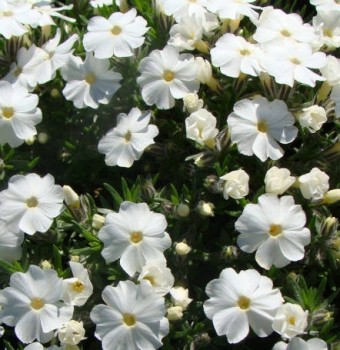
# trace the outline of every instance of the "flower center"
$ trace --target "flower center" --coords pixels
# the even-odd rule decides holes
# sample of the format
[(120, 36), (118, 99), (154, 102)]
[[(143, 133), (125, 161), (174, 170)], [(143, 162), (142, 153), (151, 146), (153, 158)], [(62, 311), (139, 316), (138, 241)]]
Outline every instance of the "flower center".
[(150, 282), (152, 286), (155, 286), (156, 284), (155, 278), (154, 277), (150, 275), (147, 275), (142, 278), (145, 280), (146, 280)]
[(119, 35), (122, 31), (121, 27), (117, 26), (115, 26), (111, 29), (111, 33), (114, 35)]
[(171, 82), (174, 78), (175, 77), (173, 72), (169, 70), (165, 70), (163, 75), (163, 79), (167, 82)]
[(286, 29), (285, 29), (281, 31), (281, 35), (285, 37), (290, 37), (291, 35), (291, 33)]
[(33, 309), (38, 310), (42, 308), (45, 304), (43, 299), (39, 298), (33, 298), (31, 302), (31, 304), (30, 304)]
[(240, 309), (245, 310), (249, 309), (250, 305), (250, 299), (246, 297), (242, 296), (241, 296), (238, 301), (237, 304), (240, 308)]
[(2, 114), (5, 119), (11, 119), (14, 114), (14, 109), (11, 107), (2, 107)]
[(301, 64), (301, 61), (294, 57), (289, 60), (294, 64), (297, 65)]
[(142, 242), (143, 237), (142, 233), (139, 231), (133, 231), (130, 236), (130, 241), (135, 244), (138, 244), (141, 240)]
[(73, 291), (77, 292), (78, 293), (82, 292), (84, 288), (84, 284), (81, 281), (77, 280), (77, 281), (73, 283), (71, 287)]
[(241, 51), (240, 49), (240, 54), (243, 56), (247, 56), (251, 54), (250, 50), (246, 49), (242, 49)]
[(95, 74), (91, 73), (87, 73), (85, 76), (85, 80), (88, 84), (92, 85), (91, 84), (95, 83), (96, 79), (96, 78)]
[(295, 326), (296, 322), (296, 317), (294, 316), (290, 316), (288, 320), (288, 323), (293, 326)]
[(282, 227), (281, 225), (273, 224), (270, 227), (269, 231), (269, 235), (271, 235), (273, 237), (275, 237), (281, 234), (282, 232)]
[(13, 12), (9, 10), (4, 11), (2, 12), (3, 16), (8, 17), (12, 16), (13, 14)]
[(332, 30), (328, 28), (324, 28), (323, 31), (324, 36), (326, 36), (330, 38), (334, 37), (333, 36), (333, 32)]
[(132, 135), (130, 131), (127, 131), (125, 135), (124, 136), (124, 141), (125, 143), (129, 143), (131, 139)]
[(27, 207), (31, 208), (39, 206), (38, 205), (38, 201), (36, 197), (31, 197), (27, 199), (26, 202)]
[(129, 327), (133, 327), (136, 323), (136, 317), (132, 314), (127, 313), (123, 314), (123, 323)]
[(259, 121), (257, 124), (257, 127), (258, 131), (262, 133), (266, 133), (268, 130), (268, 125), (266, 121), (262, 120), (263, 121)]

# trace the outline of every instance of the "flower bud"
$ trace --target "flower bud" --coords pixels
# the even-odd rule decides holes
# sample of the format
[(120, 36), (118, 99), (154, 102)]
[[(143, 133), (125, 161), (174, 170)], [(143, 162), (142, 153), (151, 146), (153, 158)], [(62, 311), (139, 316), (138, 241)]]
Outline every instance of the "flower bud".
[(322, 203), (327, 204), (331, 204), (336, 202), (340, 200), (340, 189), (334, 189), (329, 191), (328, 191), (324, 194)]
[(43, 270), (45, 270), (52, 269), (53, 267), (53, 265), (49, 262), (51, 261), (46, 260), (42, 260), (44, 261), (41, 261), (40, 265)]
[(199, 99), (198, 95), (194, 93), (188, 93), (183, 99), (184, 108), (187, 112), (192, 113), (202, 108), (204, 104), (203, 100), (201, 99)]
[(171, 288), (170, 292), (171, 298), (172, 301), (175, 306), (179, 306), (184, 310), (186, 309), (188, 305), (192, 302), (192, 300), (188, 295), (189, 290), (180, 286), (178, 286), (176, 287)]
[(324, 172), (317, 168), (313, 168), (309, 173), (303, 175), (298, 178), (299, 186), (302, 194), (305, 199), (320, 200), (329, 187), (329, 176)]
[(183, 256), (188, 254), (191, 250), (191, 248), (187, 243), (183, 241), (183, 242), (176, 243), (175, 248), (176, 254)]
[(327, 120), (327, 116), (326, 112), (324, 108), (317, 105), (314, 105), (309, 107), (305, 108), (302, 109), (302, 114), (301, 112), (298, 116), (298, 120), (301, 126), (307, 128), (311, 133), (315, 133), (316, 131), (320, 130), (322, 126)]
[(264, 183), (265, 181), (265, 189), (266, 193), (272, 193), (278, 195), (280, 195), (284, 193), (289, 187), (293, 185), (295, 181), (295, 177), (291, 176), (290, 177), (290, 172), (288, 169), (284, 168), (279, 169), (275, 166), (268, 170), (265, 176)]
[(40, 144), (44, 144), (47, 143), (48, 139), (49, 141), (49, 136), (48, 134), (44, 132), (40, 132), (39, 134), (38, 132), (37, 139)]
[(105, 217), (101, 215), (97, 214), (94, 214), (92, 218), (92, 227), (97, 230), (98, 230), (103, 226), (105, 221)]
[(178, 306), (172, 306), (167, 309), (167, 317), (169, 321), (176, 321), (182, 319), (183, 315), (183, 311), (182, 307)]
[(226, 200), (230, 197), (236, 199), (240, 199), (246, 196), (249, 192), (249, 176), (244, 170), (240, 169), (228, 173), (219, 178), (225, 181), (223, 189), (223, 196)]
[(30, 137), (26, 139), (25, 138), (25, 143), (30, 146), (31, 145), (33, 145), (35, 141), (35, 135)]
[(190, 208), (187, 204), (183, 203), (181, 203), (176, 207), (175, 211), (176, 209), (176, 214), (180, 217), (187, 217), (190, 213)]
[(85, 336), (85, 330), (82, 322), (78, 322), (73, 320), (70, 320), (63, 325), (63, 327), (58, 330), (58, 337), (61, 343), (67, 345), (77, 345), (81, 340), (85, 339), (84, 334)]
[(80, 206), (80, 202), (78, 194), (69, 186), (68, 185), (64, 185), (63, 187), (63, 191), (66, 204), (71, 208), (76, 209), (78, 209)]
[(214, 209), (215, 207), (213, 203), (201, 201), (198, 204), (197, 209), (200, 215), (205, 216), (214, 216)]

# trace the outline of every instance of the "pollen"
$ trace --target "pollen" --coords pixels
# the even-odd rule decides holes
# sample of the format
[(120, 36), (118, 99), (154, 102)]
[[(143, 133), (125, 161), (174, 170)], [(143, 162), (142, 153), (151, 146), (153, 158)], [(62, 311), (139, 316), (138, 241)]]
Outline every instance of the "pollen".
[(288, 320), (288, 323), (293, 326), (295, 326), (296, 322), (296, 317), (294, 316), (290, 316)]
[(240, 49), (240, 54), (243, 56), (247, 56), (251, 54), (250, 50), (246, 49), (242, 49), (241, 51)]
[(11, 119), (13, 117), (14, 113), (14, 109), (11, 107), (2, 107), (2, 116), (6, 119)]
[(83, 291), (85, 287), (83, 283), (81, 281), (77, 280), (76, 282), (72, 283), (71, 287), (73, 291), (79, 293)]
[(91, 84), (95, 83), (96, 79), (96, 78), (95, 74), (91, 73), (87, 73), (85, 76), (85, 80), (88, 84), (92, 85)]
[(142, 242), (143, 237), (142, 233), (139, 231), (133, 231), (130, 236), (130, 241), (135, 244), (138, 244), (141, 240)]
[(282, 227), (281, 225), (273, 224), (271, 225), (270, 226), (269, 231), (269, 235), (273, 237), (275, 237), (281, 234), (282, 232)]
[(289, 60), (294, 64), (297, 65), (301, 64), (301, 61), (294, 57)]
[(38, 201), (36, 197), (31, 197), (27, 199), (26, 202), (26, 206), (29, 208), (33, 208), (38, 206)]
[(240, 309), (245, 310), (249, 309), (250, 305), (250, 299), (246, 297), (242, 296), (238, 299), (237, 304), (240, 308)]
[(163, 74), (163, 79), (167, 82), (171, 82), (174, 78), (175, 77), (173, 72), (169, 70), (165, 70)]
[(262, 133), (266, 133), (268, 130), (268, 125), (266, 121), (262, 120), (263, 121), (259, 121), (257, 124), (257, 127), (258, 131)]
[(111, 29), (111, 33), (114, 35), (119, 35), (122, 31), (121, 27), (117, 26), (115, 26)]
[(40, 310), (45, 304), (44, 300), (40, 298), (34, 298), (31, 300), (31, 304), (30, 304), (32, 308), (36, 310)]
[(129, 143), (131, 140), (132, 135), (130, 131), (127, 131), (125, 135), (124, 136), (124, 143)]
[(281, 35), (285, 37), (290, 37), (291, 35), (291, 33), (286, 29), (285, 29), (281, 31)]
[(136, 323), (136, 317), (132, 314), (128, 313), (124, 313), (126, 314), (123, 314), (123, 318), (122, 320), (125, 325), (129, 327), (133, 327)]

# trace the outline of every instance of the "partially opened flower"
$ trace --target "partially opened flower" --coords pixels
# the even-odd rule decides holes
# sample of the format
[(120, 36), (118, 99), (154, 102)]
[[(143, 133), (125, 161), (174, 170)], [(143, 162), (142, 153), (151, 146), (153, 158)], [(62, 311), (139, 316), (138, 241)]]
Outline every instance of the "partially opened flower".
[(244, 99), (236, 103), (234, 107), (234, 112), (229, 115), (227, 122), (230, 129), (232, 142), (237, 144), (240, 153), (249, 156), (255, 154), (261, 161), (265, 161), (268, 157), (271, 159), (276, 160), (282, 157), (284, 152), (277, 142), (285, 144), (292, 142), (297, 135), (298, 130), (294, 125), (295, 119), (289, 111), (284, 101), (276, 100), (271, 102), (261, 96), (253, 100)]
[(116, 127), (109, 131), (99, 142), (98, 149), (100, 153), (105, 154), (105, 163), (110, 166), (131, 167), (134, 161), (140, 159), (145, 149), (149, 146), (154, 143), (154, 139), (159, 133), (157, 126), (153, 125), (149, 125), (151, 114), (150, 112), (143, 112), (136, 108), (132, 108), (128, 115), (123, 113), (120, 113), (117, 118), (117, 123)]
[(161, 109), (169, 109), (173, 107), (175, 103), (175, 99), (179, 99), (184, 98), (187, 94), (197, 92), (199, 88), (199, 83), (196, 77), (198, 69), (198, 65), (192, 56), (187, 54), (179, 54), (178, 50), (172, 46), (167, 46), (162, 50), (155, 50), (147, 57), (141, 60), (139, 67), (141, 74), (136, 80), (140, 86), (143, 99), (149, 106), (154, 104)]
[(157, 260), (166, 261), (162, 252), (171, 246), (171, 240), (169, 236), (165, 231), (167, 224), (164, 215), (150, 211), (146, 203), (134, 203), (125, 201), (120, 205), (119, 213), (109, 213), (106, 217), (106, 222), (97, 235), (104, 244), (104, 248), (102, 251), (102, 255), (107, 262), (111, 262), (120, 259), (120, 265), (131, 277), (136, 272), (141, 272), (147, 262)]
[(266, 173), (264, 181), (265, 185), (265, 191), (268, 193), (279, 195), (283, 194), (288, 188), (294, 184), (295, 180), (296, 180), (294, 176), (290, 176), (290, 172), (289, 169), (285, 168), (279, 168), (275, 166), (269, 169)]
[(237, 242), (242, 251), (249, 253), (256, 251), (255, 259), (262, 268), (269, 269), (274, 265), (279, 268), (286, 266), (292, 261), (296, 261), (301, 260), (304, 256), (304, 247), (310, 243), (311, 237), (309, 229), (305, 227), (306, 221), (306, 216), (300, 205), (296, 205), (292, 196), (284, 196), (279, 199), (276, 195), (266, 194), (258, 197), (258, 204), (247, 204), (241, 215), (235, 223), (236, 230), (240, 232)]
[(1, 307), (2, 305), (2, 320), (6, 325), (15, 327), (16, 336), (24, 343), (29, 343), (36, 340), (44, 343), (52, 339), (54, 335), (53, 331), (61, 327), (64, 323), (72, 318), (73, 310), (73, 306), (67, 306), (61, 301), (62, 279), (58, 277), (57, 272), (52, 269), (43, 270), (36, 265), (31, 265), (26, 273), (16, 272), (11, 275), (10, 282), (10, 286), (2, 290)]
[(83, 43), (86, 51), (94, 51), (94, 56), (101, 59), (106, 58), (111, 58), (112, 56), (123, 57), (133, 56), (134, 52), (133, 49), (140, 47), (144, 43), (145, 39), (144, 35), (148, 30), (146, 20), (142, 17), (137, 15), (137, 10), (133, 8), (125, 13), (115, 12), (107, 19), (103, 17), (97, 16), (90, 19), (88, 26), (88, 31), (84, 36)]
[(221, 273), (218, 279), (215, 279), (208, 283), (206, 290), (209, 299), (204, 302), (204, 311), (207, 317), (213, 321), (214, 327), (218, 335), (226, 335), (229, 343), (237, 343), (243, 340), (249, 334), (249, 327), (260, 337), (265, 337), (273, 332), (272, 326), (272, 322), (277, 309), (284, 302), (279, 289), (273, 289), (273, 283), (268, 277), (262, 276), (254, 269), (245, 270), (238, 273), (233, 268), (226, 268)]
[(95, 306), (92, 310), (90, 315), (91, 319), (96, 325), (96, 329), (95, 336), (102, 341), (103, 350), (111, 350), (113, 345), (115, 350), (140, 349), (146, 349), (151, 350), (160, 348), (162, 345), (162, 338), (169, 333), (169, 325), (167, 319), (164, 317), (165, 311), (164, 299), (156, 294), (151, 286), (146, 282), (136, 285), (131, 281), (120, 281), (116, 287), (106, 286), (101, 296), (107, 305), (101, 304)]
[(332, 49), (340, 47), (340, 28), (339, 24), (340, 16), (340, 10), (324, 9), (317, 12), (317, 15), (313, 19), (313, 26), (320, 29), (321, 38), (320, 39), (321, 45), (325, 45), (327, 47)]
[(93, 286), (89, 278), (88, 270), (80, 263), (71, 261), (70, 264), (73, 276), (72, 278), (64, 279), (62, 287), (62, 298), (65, 303), (69, 305), (81, 306), (85, 304), (88, 299), (92, 294), (93, 290)]
[(67, 82), (63, 90), (63, 93), (66, 99), (72, 101), (76, 108), (84, 108), (88, 106), (95, 109), (99, 107), (99, 104), (108, 104), (113, 95), (121, 86), (119, 82), (122, 78), (121, 74), (113, 71), (109, 69), (109, 60), (105, 59), (98, 59), (94, 58), (92, 53), (87, 53), (85, 61), (83, 62), (80, 57), (73, 57), (68, 61), (66, 65), (62, 67), (61, 72), (63, 77)]
[(298, 180), (299, 187), (304, 198), (308, 199), (317, 200), (321, 200), (325, 192), (329, 189), (329, 176), (324, 172), (319, 169), (320, 168), (314, 167), (310, 172), (299, 177)]
[(39, 100), (38, 96), (30, 93), (25, 88), (18, 86), (14, 86), (6, 81), (0, 81), (0, 144), (3, 145), (7, 143), (12, 147), (18, 147), (27, 139), (31, 138), (37, 134), (36, 125), (41, 122), (42, 118), (41, 110), (37, 107)]
[(46, 232), (51, 226), (54, 218), (62, 212), (63, 204), (63, 191), (61, 186), (54, 184), (54, 179), (52, 175), (48, 174), (43, 177), (33, 173), (25, 175), (15, 175), (10, 178), (8, 184), (8, 188), (0, 192), (0, 219), (4, 220), (9, 229), (15, 232), (22, 231), (32, 236), (35, 232)]
[(223, 188), (223, 196), (227, 201), (230, 197), (236, 199), (240, 199), (246, 196), (249, 192), (249, 176), (244, 170), (240, 169), (238, 170), (232, 171), (220, 177), (220, 179), (224, 181)]

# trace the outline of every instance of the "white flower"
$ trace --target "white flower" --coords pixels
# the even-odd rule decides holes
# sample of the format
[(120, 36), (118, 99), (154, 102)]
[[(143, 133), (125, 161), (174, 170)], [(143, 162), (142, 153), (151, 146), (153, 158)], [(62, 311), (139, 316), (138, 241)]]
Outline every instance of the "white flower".
[(201, 83), (210, 85), (209, 84), (212, 80), (213, 79), (212, 74), (212, 68), (210, 63), (208, 60), (204, 59), (201, 57), (195, 57), (195, 60), (198, 64), (198, 70), (196, 75), (196, 79)]
[(80, 206), (80, 200), (78, 195), (70, 186), (66, 185), (63, 186), (63, 191), (65, 202), (70, 208), (79, 208)]
[(187, 54), (180, 54), (175, 47), (169, 45), (162, 50), (155, 50), (151, 52), (149, 56), (141, 60), (139, 67), (141, 74), (136, 80), (140, 86), (143, 99), (149, 105), (155, 104), (160, 109), (169, 109), (173, 107), (175, 103), (175, 99), (179, 99), (184, 98), (187, 94), (196, 92), (199, 88), (199, 83), (196, 78), (198, 66), (192, 56)]
[(279, 199), (276, 195), (268, 194), (258, 197), (258, 204), (247, 204), (242, 214), (235, 223), (236, 230), (240, 232), (237, 242), (242, 251), (249, 253), (256, 251), (255, 259), (260, 266), (265, 269), (270, 269), (272, 265), (280, 268), (286, 266), (292, 261), (296, 261), (301, 260), (304, 256), (304, 247), (310, 243), (311, 237), (309, 229), (304, 226), (306, 222), (306, 216), (300, 205), (295, 205), (294, 200), (292, 196), (284, 196)]
[(89, 278), (88, 272), (86, 268), (80, 263), (71, 261), (70, 263), (71, 270), (74, 277), (63, 280), (62, 291), (62, 298), (65, 303), (69, 305), (81, 306), (84, 305), (93, 292), (93, 286)]
[(244, 170), (240, 169), (238, 170), (232, 171), (220, 177), (221, 180), (224, 180), (223, 189), (223, 196), (227, 201), (230, 197), (236, 199), (240, 199), (246, 196), (249, 192), (249, 176)]
[(317, 105), (313, 105), (309, 107), (307, 107), (302, 109), (302, 111), (298, 116), (298, 120), (301, 126), (307, 128), (311, 133), (315, 133), (316, 131), (320, 130), (322, 126), (327, 120), (327, 114), (324, 108)]
[(170, 290), (174, 283), (174, 277), (172, 274), (170, 269), (166, 267), (166, 261), (148, 261), (145, 266), (144, 265), (138, 277), (138, 282), (143, 280), (148, 282), (153, 287), (156, 294), (162, 296), (166, 295)]
[(266, 173), (264, 181), (265, 183), (265, 191), (268, 193), (279, 195), (283, 194), (289, 187), (293, 185), (295, 181), (295, 177), (291, 176), (290, 177), (290, 173), (289, 169), (284, 168), (280, 168), (280, 169), (275, 166), (269, 169)]
[(306, 43), (298, 43), (288, 40), (287, 40), (266, 44), (264, 48), (265, 54), (263, 57), (263, 66), (266, 71), (275, 78), (276, 82), (280, 84), (285, 84), (293, 87), (295, 81), (299, 82), (306, 85), (314, 87), (317, 80), (325, 80), (323, 77), (313, 72), (311, 69), (318, 69), (323, 67), (327, 63), (326, 56), (323, 52), (314, 52), (311, 46)]
[(215, 207), (213, 203), (203, 201), (199, 201), (198, 206), (197, 204), (197, 209), (200, 215), (205, 216), (214, 216), (214, 209)]
[(178, 306), (172, 306), (167, 309), (167, 317), (169, 321), (176, 321), (182, 319), (183, 315), (183, 311), (182, 307)]
[(301, 306), (297, 304), (285, 303), (279, 307), (275, 316), (272, 326), (274, 330), (278, 333), (284, 338), (292, 338), (298, 335), (303, 333), (308, 324), (307, 318), (308, 316), (308, 311), (304, 311)]
[(185, 119), (186, 133), (187, 138), (195, 141), (203, 146), (205, 143), (208, 147), (212, 147), (214, 144), (214, 138), (218, 135), (218, 130), (216, 127), (217, 120), (210, 112), (205, 109), (200, 109), (200, 110), (193, 112), (190, 116)]
[(28, 93), (26, 89), (22, 87), (12, 85), (6, 81), (0, 81), (0, 144), (3, 145), (7, 143), (12, 147), (18, 147), (27, 139), (37, 134), (36, 125), (41, 122), (42, 118), (41, 110), (37, 107), (39, 100), (38, 96), (33, 94)]
[(11, 262), (13, 262), (13, 260), (17, 260), (21, 258), (22, 252), (21, 245), (24, 240), (24, 235), (20, 230), (19, 233), (15, 233), (9, 230), (6, 226), (5, 222), (0, 219), (0, 255), (1, 259)]
[(265, 7), (262, 13), (257, 24), (257, 29), (253, 36), (256, 41), (260, 43), (265, 43), (290, 39), (299, 42), (311, 43), (316, 40), (316, 34), (313, 27), (311, 25), (303, 23), (301, 16), (295, 13), (286, 14), (286, 13), (279, 9), (275, 9), (271, 7)]
[(184, 288), (180, 286), (175, 287), (171, 288), (170, 292), (171, 298), (172, 303), (176, 306), (179, 306), (183, 309), (181, 310), (185, 310), (192, 301), (192, 300), (193, 299), (189, 298), (189, 293), (188, 289)]
[(116, 127), (109, 131), (99, 142), (98, 149), (100, 153), (105, 154), (105, 163), (110, 166), (131, 167), (134, 161), (140, 159), (145, 149), (149, 146), (154, 143), (154, 138), (160, 133), (156, 125), (149, 125), (151, 114), (150, 112), (143, 112), (136, 108), (132, 108), (128, 115), (120, 113), (117, 118), (117, 123)]
[(38, 12), (39, 12), (40, 16), (38, 23), (38, 25), (42, 27), (52, 25), (56, 25), (55, 20), (54, 22), (53, 17), (56, 17), (61, 19), (72, 23), (76, 22), (76, 20), (60, 13), (62, 11), (66, 10), (70, 10), (73, 8), (73, 4), (63, 6), (59, 7), (53, 7), (46, 2), (48, 1), (39, 1), (34, 5), (34, 9)]
[(54, 184), (54, 179), (52, 175), (48, 174), (43, 177), (33, 173), (25, 175), (15, 175), (10, 178), (8, 184), (8, 188), (0, 192), (0, 218), (6, 222), (8, 229), (18, 233), (20, 230), (32, 236), (36, 231), (41, 232), (46, 232), (52, 224), (54, 218), (62, 212), (63, 206), (63, 194), (62, 187)]
[(105, 5), (107, 6), (112, 5), (112, 0), (90, 0), (90, 5), (95, 8), (104, 6)]
[(320, 10), (329, 9), (338, 10), (340, 9), (339, 2), (336, 0), (309, 0), (310, 4), (314, 5), (315, 6), (317, 11), (319, 12)]
[(85, 330), (82, 322), (78, 322), (74, 320), (71, 320), (67, 322), (58, 330), (57, 335), (58, 333), (58, 338), (62, 344), (71, 345), (77, 345), (81, 340), (85, 339), (84, 334), (85, 336)]
[(203, 108), (204, 103), (202, 99), (199, 99), (198, 95), (195, 93), (189, 93), (183, 97), (183, 100), (184, 108), (187, 112), (192, 113), (202, 108)]
[(208, 10), (216, 14), (222, 19), (240, 20), (244, 16), (249, 17), (252, 21), (256, 21), (258, 14), (253, 10), (260, 7), (250, 4), (256, 0), (209, 0), (206, 5)]
[(295, 119), (289, 111), (284, 101), (276, 100), (270, 102), (262, 96), (254, 100), (244, 99), (236, 103), (234, 107), (234, 112), (229, 115), (227, 121), (231, 134), (231, 141), (237, 144), (239, 153), (250, 156), (254, 154), (263, 162), (268, 158), (276, 160), (282, 157), (284, 152), (277, 142), (285, 144), (292, 142), (297, 135), (298, 130), (294, 125)]
[(332, 49), (340, 47), (340, 28), (339, 24), (340, 16), (340, 10), (336, 11), (329, 9), (326, 10), (318, 11), (317, 15), (313, 19), (313, 26), (320, 29), (321, 38), (318, 40), (325, 46)]
[(340, 59), (336, 57), (331, 55), (327, 55), (327, 62), (325, 66), (319, 69), (322, 75), (326, 80), (326, 81), (329, 85), (334, 86), (340, 84)]
[(63, 78), (67, 81), (66, 85), (62, 91), (66, 99), (72, 101), (76, 108), (84, 108), (88, 106), (95, 109), (99, 107), (99, 103), (107, 105), (113, 95), (119, 88), (121, 86), (119, 82), (122, 78), (121, 74), (113, 71), (109, 69), (109, 60), (105, 59), (100, 60), (93, 57), (92, 53), (87, 53), (85, 61), (83, 63), (80, 57), (72, 57), (65, 66), (62, 67), (61, 71)]
[(24, 343), (29, 343), (36, 339), (41, 342), (45, 343), (53, 338), (54, 334), (53, 330), (60, 328), (62, 324), (71, 319), (73, 312), (73, 307), (65, 305), (61, 300), (61, 295), (62, 279), (58, 277), (57, 272), (51, 269), (47, 270), (43, 270), (32, 264), (26, 273), (18, 272), (12, 273), (10, 280), (10, 286), (2, 290), (2, 321), (9, 326), (15, 326), (15, 335)]
[(141, 47), (145, 40), (144, 34), (148, 31), (146, 20), (142, 17), (137, 15), (137, 10), (133, 8), (125, 13), (115, 12), (107, 19), (103, 17), (97, 16), (90, 19), (88, 26), (88, 32), (84, 36), (83, 43), (86, 51), (94, 51), (94, 56), (101, 59), (106, 58), (111, 58), (112, 56), (123, 57), (133, 56), (134, 52), (133, 49)]
[(308, 173), (303, 175), (298, 178), (299, 184), (300, 189), (303, 197), (307, 199), (318, 200), (322, 199), (323, 195), (329, 188), (329, 176), (318, 168), (314, 168)]
[(148, 283), (142, 282), (139, 286), (130, 281), (120, 281), (116, 287), (106, 286), (101, 296), (107, 305), (100, 304), (95, 306), (92, 310), (90, 316), (92, 320), (96, 325), (96, 329), (95, 336), (102, 341), (103, 350), (111, 350), (114, 343), (115, 350), (140, 349), (147, 349), (151, 350), (160, 348), (162, 345), (161, 339), (169, 333), (169, 325), (167, 320), (164, 316), (165, 313), (164, 298), (156, 295)]
[(251, 269), (238, 272), (231, 268), (226, 268), (221, 273), (218, 279), (215, 279), (208, 283), (206, 290), (209, 299), (204, 302), (204, 311), (207, 317), (213, 321), (214, 327), (218, 335), (226, 335), (229, 343), (237, 343), (241, 341), (249, 334), (249, 325), (255, 333), (260, 337), (265, 337), (272, 333), (272, 321), (277, 309), (282, 304), (283, 299), (279, 290), (273, 288), (273, 283), (268, 277), (262, 276), (255, 270)]
[(216, 41), (216, 46), (211, 51), (211, 57), (212, 63), (215, 67), (219, 67), (224, 75), (236, 78), (242, 73), (254, 76), (258, 76), (262, 70), (259, 62), (262, 55), (262, 50), (255, 44), (249, 43), (242, 37), (230, 33), (226, 33)]
[(297, 337), (295, 337), (287, 344), (281, 341), (276, 344), (275, 345), (272, 350), (328, 350), (328, 347), (326, 342), (321, 339), (317, 338), (313, 338), (306, 341), (301, 338)]
[(165, 231), (167, 223), (164, 215), (150, 211), (146, 203), (134, 203), (125, 201), (120, 205), (119, 213), (108, 213), (105, 224), (101, 229), (98, 234), (99, 239), (104, 243), (104, 248), (101, 253), (107, 263), (120, 259), (120, 265), (131, 277), (136, 272), (141, 272), (144, 266), (148, 261), (157, 260), (166, 261), (162, 252), (171, 246), (171, 240), (169, 236)]

